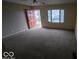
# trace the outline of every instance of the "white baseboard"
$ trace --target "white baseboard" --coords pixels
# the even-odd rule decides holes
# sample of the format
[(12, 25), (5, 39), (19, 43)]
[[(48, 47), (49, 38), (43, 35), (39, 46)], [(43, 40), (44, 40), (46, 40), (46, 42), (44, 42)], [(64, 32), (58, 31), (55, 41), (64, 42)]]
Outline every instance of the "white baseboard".
[(24, 31), (26, 31), (26, 29), (20, 31), (10, 34), (11, 35), (2, 36), (3, 39), (14, 35)]

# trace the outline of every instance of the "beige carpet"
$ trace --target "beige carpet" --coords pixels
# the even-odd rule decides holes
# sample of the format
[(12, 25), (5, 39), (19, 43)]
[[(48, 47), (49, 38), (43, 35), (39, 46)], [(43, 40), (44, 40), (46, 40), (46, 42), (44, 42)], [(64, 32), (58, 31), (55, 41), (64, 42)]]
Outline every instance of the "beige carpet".
[(52, 29), (48, 29), (43, 28), (39, 29), (33, 29), (19, 33), (13, 36), (3, 39), (3, 51), (9, 51), (7, 52), (12, 51), (16, 54), (15, 55), (14, 57), (17, 59), (73, 59), (73, 54), (72, 56), (73, 51), (76, 51), (76, 41), (75, 37), (74, 32), (70, 31), (60, 30)]

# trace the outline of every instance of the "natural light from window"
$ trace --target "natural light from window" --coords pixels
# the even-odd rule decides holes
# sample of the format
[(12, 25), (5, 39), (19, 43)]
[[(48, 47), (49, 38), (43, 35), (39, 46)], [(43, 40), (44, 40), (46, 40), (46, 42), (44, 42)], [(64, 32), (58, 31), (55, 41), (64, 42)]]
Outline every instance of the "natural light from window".
[(41, 21), (40, 10), (35, 10), (34, 13), (36, 22), (36, 26), (34, 27), (38, 28), (41, 28)]
[(48, 22), (53, 23), (64, 23), (64, 10), (56, 9), (58, 10), (48, 10)]

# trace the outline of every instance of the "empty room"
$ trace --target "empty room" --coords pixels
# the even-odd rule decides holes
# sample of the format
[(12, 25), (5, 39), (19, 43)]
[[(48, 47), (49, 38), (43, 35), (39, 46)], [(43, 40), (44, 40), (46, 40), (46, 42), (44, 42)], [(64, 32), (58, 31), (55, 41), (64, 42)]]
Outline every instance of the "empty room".
[(75, 0), (2, 0), (2, 58), (5, 59), (77, 59), (77, 40), (76, 36), (77, 18), (77, 1)]

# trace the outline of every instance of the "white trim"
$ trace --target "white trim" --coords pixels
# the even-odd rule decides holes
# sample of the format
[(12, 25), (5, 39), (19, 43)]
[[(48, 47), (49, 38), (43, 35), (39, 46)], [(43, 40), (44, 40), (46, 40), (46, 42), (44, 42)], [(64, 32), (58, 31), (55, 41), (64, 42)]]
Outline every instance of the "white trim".
[(3, 39), (14, 35), (24, 31), (26, 31), (26, 29), (19, 31), (9, 35), (3, 36), (2, 37)]

